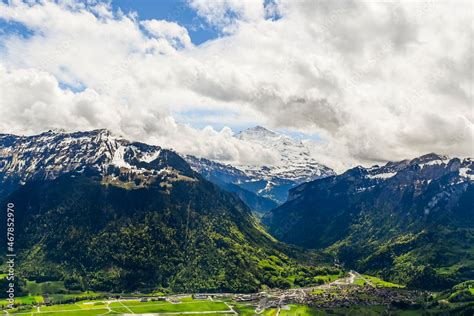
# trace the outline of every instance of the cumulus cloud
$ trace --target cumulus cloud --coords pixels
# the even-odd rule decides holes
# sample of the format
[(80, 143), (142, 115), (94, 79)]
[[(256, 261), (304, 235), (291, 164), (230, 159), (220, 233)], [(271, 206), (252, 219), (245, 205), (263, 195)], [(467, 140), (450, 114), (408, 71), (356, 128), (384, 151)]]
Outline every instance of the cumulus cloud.
[(188, 47), (192, 45), (187, 29), (174, 22), (170, 22), (163, 20), (146, 20), (139, 23), (144, 26), (146, 30), (154, 36), (160, 38), (164, 38), (170, 42), (176, 47)]
[(263, 1), (245, 0), (215, 0), (211, 1), (207, 0), (190, 0), (189, 2), (190, 6), (196, 10), (198, 14), (205, 18), (209, 24), (220, 27), (224, 32), (233, 32), (238, 21), (253, 22), (260, 22), (265, 16), (265, 7)]
[(88, 130), (105, 126), (118, 135), (123, 135), (136, 140), (143, 140), (176, 150), (183, 153), (206, 157), (228, 163), (271, 164), (277, 161), (278, 157), (276, 152), (255, 144), (240, 141), (234, 137), (232, 130), (227, 127), (218, 132), (209, 126), (201, 130), (197, 130), (187, 125), (177, 124), (174, 118), (165, 112), (157, 110), (120, 107), (110, 107), (114, 100), (100, 95), (90, 88), (78, 93), (61, 89), (55, 77), (47, 73), (30, 69), (8, 71), (5, 67), (0, 65), (0, 93), (2, 97), (0, 111), (0, 131), (17, 134), (32, 134), (52, 128), (64, 128), (70, 130)]
[(32, 133), (51, 127), (75, 129), (107, 127), (130, 138), (158, 143), (184, 152), (228, 162), (234, 161), (267, 163), (275, 158), (273, 153), (237, 142), (228, 128), (218, 131), (208, 127), (202, 130), (191, 127), (179, 113), (215, 113), (211, 121), (236, 126), (239, 121), (319, 135), (321, 141), (312, 145), (314, 154), (327, 164), (340, 170), (350, 166), (413, 157), (431, 151), (457, 156), (473, 156), (474, 118), (472, 96), (473, 87), (472, 4), (468, 1), (402, 1), (398, 2), (354, 1), (268, 1), (190, 0), (189, 5), (210, 24), (222, 31), (220, 37), (197, 46), (192, 45), (187, 29), (174, 22), (159, 20), (142, 20), (135, 14), (126, 15), (103, 4), (85, 4), (73, 1), (0, 3), (0, 19), (21, 23), (32, 32), (28, 37), (7, 33), (0, 36), (0, 127), (2, 132)]

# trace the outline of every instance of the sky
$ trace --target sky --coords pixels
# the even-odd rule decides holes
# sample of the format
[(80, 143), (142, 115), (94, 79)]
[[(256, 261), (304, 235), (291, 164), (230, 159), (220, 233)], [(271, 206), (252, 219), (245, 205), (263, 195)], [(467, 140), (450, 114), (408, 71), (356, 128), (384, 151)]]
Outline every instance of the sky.
[(231, 163), (250, 164), (268, 164), (273, 154), (267, 150), (238, 140), (232, 135), (241, 130), (258, 124), (303, 139), (316, 159), (340, 172), (355, 165), (366, 165), (410, 158), (431, 152), (461, 157), (474, 157), (473, 60), (473, 2), (460, 0), (397, 1), (259, 0), (195, 0), (37, 1), (1, 0), (0, 5), (0, 133), (32, 134), (53, 128), (61, 128), (72, 131), (106, 128), (124, 137), (172, 148), (180, 152)]

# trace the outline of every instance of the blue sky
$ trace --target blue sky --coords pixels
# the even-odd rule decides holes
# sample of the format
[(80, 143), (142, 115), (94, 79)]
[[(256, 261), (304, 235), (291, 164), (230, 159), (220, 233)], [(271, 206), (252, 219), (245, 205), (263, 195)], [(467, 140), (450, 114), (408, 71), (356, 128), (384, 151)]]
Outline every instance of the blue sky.
[(113, 8), (118, 9), (120, 8), (124, 13), (135, 12), (139, 15), (140, 20), (152, 19), (165, 20), (178, 23), (187, 29), (193, 43), (196, 45), (200, 44), (210, 39), (216, 38), (219, 34), (217, 30), (196, 14), (196, 12), (188, 5), (186, 0), (172, 0), (160, 1), (138, 0), (114, 0), (112, 3)]
[[(24, 38), (28, 38), (32, 33), (32, 31), (22, 24), (17, 22), (11, 21), (8, 22), (3, 19), (0, 18), (0, 39), (5, 36), (15, 35), (19, 35)], [(3, 41), (0, 40), (0, 48), (2, 47)]]
[[(198, 45), (209, 40), (219, 37), (219, 32), (215, 27), (208, 24), (202, 17), (198, 16), (194, 10), (188, 5), (187, 0), (170, 0), (160, 1), (138, 0), (113, 0), (111, 4), (114, 11), (121, 9), (126, 14), (133, 12), (137, 13), (140, 20), (154, 19), (175, 22), (186, 28), (194, 45)], [(16, 22), (8, 22), (0, 18), (0, 36), (18, 34), (26, 38), (30, 36), (32, 31), (27, 29), (23, 24)], [(9, 1), (4, 0), (0, 1), (6, 3)]]

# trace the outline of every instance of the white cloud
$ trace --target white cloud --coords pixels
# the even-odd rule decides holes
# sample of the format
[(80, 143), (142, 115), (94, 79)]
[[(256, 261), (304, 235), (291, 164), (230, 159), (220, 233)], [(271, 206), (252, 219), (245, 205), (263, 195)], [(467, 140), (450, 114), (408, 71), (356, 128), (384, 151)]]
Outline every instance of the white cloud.
[(189, 3), (191, 7), (195, 9), (197, 13), (206, 19), (209, 24), (217, 26), (221, 28), (226, 32), (230, 32), (235, 30), (236, 22), (241, 21), (254, 23), (257, 22), (261, 22), (265, 17), (266, 13), (263, 1), (259, 0), (211, 0), (213, 1), (205, 0), (190, 0)]
[(176, 47), (188, 47), (192, 45), (187, 29), (174, 22), (170, 22), (162, 20), (146, 20), (139, 23), (144, 26), (146, 30), (150, 32), (153, 35), (159, 38), (164, 38), (172, 43)]
[[(236, 142), (227, 129), (219, 132), (208, 128), (200, 130), (176, 122), (176, 114), (191, 111), (233, 114), (221, 116), (221, 125), (241, 121), (321, 135), (322, 141), (315, 146), (315, 154), (323, 161), (339, 170), (355, 164), (407, 158), (433, 151), (452, 155), (473, 156), (474, 118), (472, 96), (473, 50), (472, 3), (459, 1), (376, 2), (372, 1), (274, 1), (264, 6), (263, 1), (193, 0), (189, 3), (200, 15), (227, 35), (198, 46), (192, 45), (186, 28), (172, 22), (153, 20), (140, 21), (138, 17), (112, 11), (108, 5), (86, 5), (74, 2), (43, 2), (33, 5), (17, 2), (11, 5), (0, 3), (0, 18), (21, 23), (34, 32), (27, 38), (12, 34), (0, 36), (0, 113), (0, 127), (3, 132), (32, 133), (51, 127), (75, 129), (107, 127), (132, 138), (158, 143), (185, 152), (226, 161), (257, 160), (269, 162), (274, 154)], [(87, 87), (81, 93), (58, 88), (58, 81), (74, 88)], [(220, 117), (207, 117), (215, 123)]]
[(48, 73), (34, 70), (17, 70), (9, 71), (4, 67), (0, 65), (0, 93), (2, 97), (0, 111), (0, 130), (11, 133), (30, 134), (54, 128), (65, 128), (69, 130), (87, 130), (106, 126), (118, 135), (124, 135), (134, 140), (144, 140), (185, 153), (203, 156), (229, 163), (238, 162), (244, 162), (249, 164), (272, 163), (277, 159), (276, 153), (257, 145), (240, 141), (233, 137), (233, 131), (226, 127), (219, 132), (208, 126), (202, 130), (197, 130), (189, 126), (177, 124), (173, 117), (163, 112), (153, 110), (122, 107), (110, 107), (114, 100), (100, 95), (93, 90), (88, 89), (78, 93), (60, 89), (57, 80)]

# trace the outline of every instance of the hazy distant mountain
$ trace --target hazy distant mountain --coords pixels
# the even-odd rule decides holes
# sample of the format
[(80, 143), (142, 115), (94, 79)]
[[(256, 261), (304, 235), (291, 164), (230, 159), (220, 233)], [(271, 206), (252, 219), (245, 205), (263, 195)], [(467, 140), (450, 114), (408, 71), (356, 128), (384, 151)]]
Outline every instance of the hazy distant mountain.
[(416, 286), (433, 287), (446, 285), (474, 277), (474, 163), (472, 159), (460, 159), (430, 154), (415, 159), (389, 163), (382, 167), (376, 166), (369, 168), (355, 167), (338, 176), (333, 176), (303, 184), (291, 190), (288, 202), (274, 210), (263, 219), (272, 234), (283, 241), (309, 248), (325, 249), (332, 253), (349, 266), (359, 270), (382, 274), (386, 278)]
[[(172, 151), (115, 137), (104, 129), (88, 132), (68, 133), (52, 131), (33, 136), (0, 135), (0, 186), (2, 201), (15, 203), (15, 244), (18, 262), (17, 270), (23, 277), (45, 280), (64, 280), (69, 288), (123, 291), (142, 289), (171, 288), (177, 291), (257, 291), (265, 284), (273, 287), (290, 285), (277, 272), (293, 262), (277, 248), (282, 247), (263, 231), (248, 209), (236, 195), (225, 192), (192, 170), (182, 158)], [(1, 217), (1, 250), (5, 252), (5, 217)], [(274, 266), (273, 270), (264, 270), (269, 264)]]
[[(236, 192), (239, 188), (263, 198), (273, 201), (273, 205), (284, 203), (287, 198), (289, 189), (301, 183), (333, 175), (335, 174), (333, 170), (317, 162), (311, 155), (307, 147), (300, 141), (287, 136), (269, 130), (260, 126), (241, 131), (235, 136), (240, 140), (257, 144), (267, 149), (274, 150), (280, 157), (279, 161), (271, 165), (258, 166), (246, 165), (228, 165), (205, 159), (201, 159), (191, 156), (185, 158), (193, 169), (201, 173), (208, 179), (221, 185), (233, 184)], [(264, 206), (256, 211), (266, 211), (271, 204), (261, 200)], [(255, 208), (250, 203), (250, 207)]]

